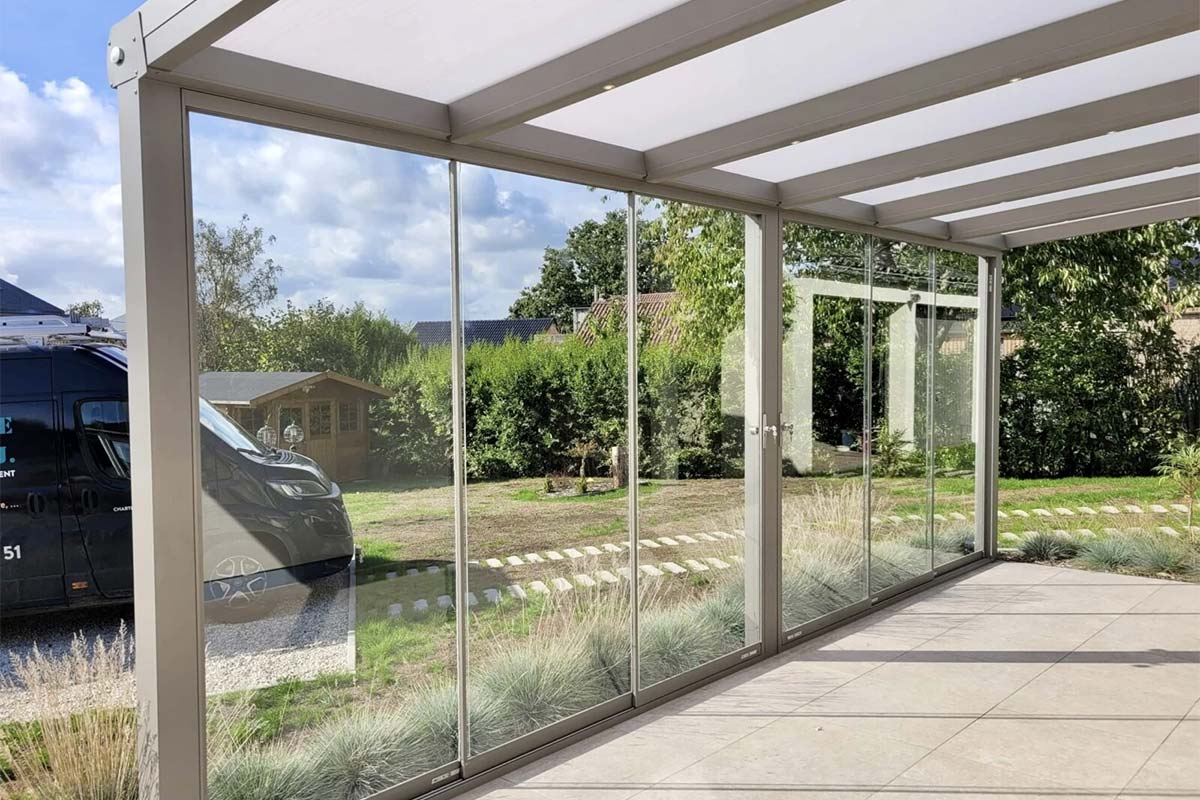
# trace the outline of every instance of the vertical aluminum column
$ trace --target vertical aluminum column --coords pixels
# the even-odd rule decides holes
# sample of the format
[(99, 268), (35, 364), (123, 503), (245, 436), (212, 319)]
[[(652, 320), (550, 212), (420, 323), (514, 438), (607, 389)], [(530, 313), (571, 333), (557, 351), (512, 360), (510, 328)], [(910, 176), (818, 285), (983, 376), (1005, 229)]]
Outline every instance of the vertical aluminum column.
[(795, 420), (781, 420), (782, 392), (782, 337), (781, 314), (782, 271), (782, 221), (779, 212), (773, 211), (757, 216), (745, 216), (746, 287), (745, 424), (747, 435), (757, 430), (758, 436), (746, 435), (746, 504), (745, 573), (746, 645), (761, 640), (762, 652), (768, 655), (779, 652), (782, 624), (780, 584), (782, 539), (781, 520), (781, 481), (780, 438), (795, 428)]
[(186, 156), (186, 118), (180, 89), (143, 78), (121, 83), (118, 94), (129, 366), (128, 385), (132, 470), (133, 544), (136, 641), (136, 679), (139, 713), (140, 796), (145, 800), (201, 800), (205, 794), (205, 707), (198, 427), (198, 380), (193, 344), (194, 274)]
[(981, 390), (981, 412), (977, 417), (976, 439), (981, 449), (976, 459), (976, 513), (977, 517), (976, 532), (982, 551), (990, 558), (995, 558), (998, 550), (997, 512), (998, 508), (998, 474), (1000, 363), (1002, 289), (1001, 284), (1002, 256), (979, 258), (978, 277), (981, 295), (980, 326), (983, 338), (982, 357), (977, 367), (983, 374), (977, 379)]
[(629, 564), (630, 577), (628, 583), (630, 602), (630, 683), (636, 705), (640, 689), (639, 630), (639, 603), (638, 498), (639, 478), (638, 403), (639, 336), (637, 272), (638, 266), (637, 196), (633, 193), (627, 193), (626, 285), (627, 383), (627, 476)]
[(465, 367), (461, 301), (461, 285), (459, 163), (451, 160), (448, 165), (450, 206), (451, 326), (453, 484), (455, 552), (455, 572), (456, 670), (458, 694), (459, 761), (464, 764), (470, 756), (469, 711), (467, 707), (468, 653), (468, 581), (465, 486)]

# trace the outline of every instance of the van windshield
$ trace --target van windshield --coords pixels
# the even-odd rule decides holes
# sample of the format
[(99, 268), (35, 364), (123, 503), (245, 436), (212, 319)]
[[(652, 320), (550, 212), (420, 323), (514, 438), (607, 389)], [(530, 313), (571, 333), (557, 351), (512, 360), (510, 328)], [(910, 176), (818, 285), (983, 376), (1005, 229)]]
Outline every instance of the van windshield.
[(270, 453), (269, 449), (256, 439), (248, 434), (231, 419), (219, 411), (204, 399), (200, 398), (199, 403), (201, 424), (228, 445), (236, 450), (247, 451), (261, 455), (266, 455)]

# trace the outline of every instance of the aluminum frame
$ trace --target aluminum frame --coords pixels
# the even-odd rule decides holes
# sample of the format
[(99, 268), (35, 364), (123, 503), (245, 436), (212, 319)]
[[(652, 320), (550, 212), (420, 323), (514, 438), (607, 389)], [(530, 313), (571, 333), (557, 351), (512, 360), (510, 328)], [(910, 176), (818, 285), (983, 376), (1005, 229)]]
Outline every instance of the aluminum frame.
[[(594, 173), (566, 168), (547, 168), (543, 162), (448, 144), (433, 148), (405, 146), (426, 140), (358, 124), (342, 123), (258, 104), (212, 96), (146, 78), (122, 86), (123, 98), (146, 96), (155, 99), (153, 114), (122, 115), (123, 149), (142, 156), (157, 154), (163, 158), (148, 175), (147, 192), (164, 201), (177, 192), (176, 202), (160, 202), (150, 209), (130, 201), (125, 210), (127, 237), (153, 233), (154, 245), (173, 255), (154, 263), (184, 262), (169, 278), (174, 292), (150, 291), (163, 270), (149, 270), (131, 260), (129, 297), (146, 297), (146, 309), (173, 319), (173, 326), (156, 326), (154, 338), (147, 336), (151, 327), (131, 311), (131, 331), (158, 347), (160, 361), (146, 360), (157, 366), (169, 351), (172, 365), (152, 373), (134, 363), (139, 379), (173, 380), (192, 391), (188, 407), (196, 408), (196, 371), (190, 318), (194, 277), (190, 254), (190, 181), (186, 175), (188, 113), (203, 113), (444, 158), (449, 162), (453, 226), (457, 225), (457, 182), (454, 178), (459, 160), (583, 183)], [(624, 714), (637, 711), (716, 676), (781, 650), (783, 633), (772, 621), (780, 619), (778, 589), (779, 550), (778, 445), (763, 449), (763, 487), (775, 480), (775, 492), (761, 491), (758, 496), (766, 499), (757, 511), (763, 535), (760, 544), (762, 639), (687, 673), (620, 697), (490, 751), (449, 764), (380, 794), (381, 799), (410, 797), (453, 779), (455, 784), (437, 789), (438, 797), (472, 785), (471, 777), (492, 774), (545, 747)], [(198, 556), (188, 579), (195, 587), (192, 632), (182, 625), (144, 626), (176, 648), (184, 638), (191, 641), (192, 662), (182, 666), (159, 657), (152, 646), (140, 652), (138, 670), (153, 676), (143, 684), (153, 700), (157, 691), (175, 701), (192, 697), (191, 712), (173, 715), (168, 724), (151, 719), (144, 732), (158, 741), (158, 752), (149, 757), (156, 769), (172, 774), (170, 797), (203, 798), (205, 776), (202, 750), (196, 751), (200, 734), (180, 722), (191, 718), (203, 729), (204, 709), (203, 653), (199, 590), (202, 585), (196, 507), (178, 503), (177, 481), (170, 494), (174, 514), (188, 520), (189, 527), (174, 530), (176, 547), (187, 540)], [(639, 181), (606, 181), (600, 185), (624, 184), (628, 193), (643, 189), (645, 194), (713, 206), (747, 214), (748, 328), (757, 325), (758, 334), (747, 337), (762, 366), (755, 389), (767, 419), (779, 425), (780, 377), (777, 363), (782, 264), (781, 230), (784, 219), (813, 223), (813, 215), (781, 212), (776, 208), (732, 203), (704, 193), (669, 189)], [(164, 447), (157, 417), (134, 432), (143, 454), (168, 452), (170, 465), (159, 463), (160, 470), (190, 470), (193, 498), (199, 498), (197, 424), (194, 416), (186, 426), (175, 425), (174, 447)], [(164, 543), (144, 532), (137, 545), (142, 573), (140, 608), (162, 603), (168, 594), (178, 599), (178, 576), (172, 573), (171, 592), (166, 592), (162, 562), (147, 564), (146, 554)], [(828, 618), (831, 623), (894, 597), (936, 577), (933, 572), (880, 593)], [(138, 497), (153, 496), (154, 467), (143, 469)], [(456, 547), (462, 547), (464, 509), (456, 499)], [(631, 232), (627, 268), (636, 271), (636, 233)], [(456, 597), (464, 609), (465, 588), (456, 572)], [(168, 346), (162, 344), (163, 329), (181, 332)], [(455, 455), (461, 458), (461, 415), (454, 431), (459, 438)], [(949, 249), (989, 253), (989, 249), (965, 245)], [(147, 131), (153, 142), (144, 149), (138, 130)], [(461, 345), (458, 341), (460, 363), (455, 372), (461, 393)], [(191, 436), (188, 447), (178, 447), (179, 435)], [(460, 270), (456, 251), (452, 249), (452, 271)], [(153, 786), (145, 797), (165, 796)], [(817, 216), (818, 224), (845, 229)], [(465, 675), (459, 684), (460, 698), (466, 691)], [(127, 185), (141, 177), (130, 170)], [(465, 672), (465, 655), (455, 669)], [(462, 301), (455, 296), (453, 316)], [(935, 241), (915, 237), (923, 245)], [(170, 119), (177, 114), (178, 124), (171, 126)], [(956, 565), (944, 565), (941, 573)]]

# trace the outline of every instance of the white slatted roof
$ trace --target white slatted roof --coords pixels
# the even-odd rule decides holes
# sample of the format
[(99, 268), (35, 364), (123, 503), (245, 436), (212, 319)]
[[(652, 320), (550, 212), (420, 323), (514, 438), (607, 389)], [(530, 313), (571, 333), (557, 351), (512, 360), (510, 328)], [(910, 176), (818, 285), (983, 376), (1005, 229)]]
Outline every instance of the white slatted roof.
[(164, 78), (231, 97), (397, 130), (438, 143), (512, 154), (540, 162), (700, 191), (713, 198), (775, 206), (837, 222), (1000, 248), (1200, 214), (1200, 3), (1195, 0), (612, 0), (452, 0), (398, 3), (393, 0), (151, 0), (113, 31), (141, 30), (147, 68)]

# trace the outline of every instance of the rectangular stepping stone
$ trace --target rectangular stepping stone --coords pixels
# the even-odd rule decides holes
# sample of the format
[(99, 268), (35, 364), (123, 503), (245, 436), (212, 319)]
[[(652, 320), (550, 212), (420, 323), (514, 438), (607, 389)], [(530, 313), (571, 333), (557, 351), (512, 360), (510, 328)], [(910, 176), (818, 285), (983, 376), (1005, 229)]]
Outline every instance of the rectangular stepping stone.
[(1151, 504), (1149, 507), (1150, 511), (1154, 513), (1168, 513), (1168, 509), (1160, 504)]
[(1178, 531), (1171, 527), (1167, 526), (1161, 526), (1157, 528), (1159, 532), (1169, 536), (1176, 537), (1180, 535)]
[(1008, 544), (1012, 545), (1019, 544), (1021, 540), (1015, 533), (1009, 532), (1002, 532), (1000, 535), (1000, 542), (1004, 544)]
[(439, 566), (431, 565), (426, 568), (426, 572), (430, 574), (435, 574), (441, 571)]
[(1088, 506), (1077, 506), (1077, 511), (1082, 514), (1092, 516), (1090, 515), (1095, 515), (1098, 513), (1094, 509)]
[(591, 576), (584, 574), (578, 574), (573, 577), (578, 585), (585, 587), (593, 587), (597, 585), (595, 580)]
[(640, 570), (647, 575), (656, 577), (663, 575), (662, 571), (655, 566), (646, 564), (640, 566)]
[(515, 566), (524, 564), (523, 560), (517, 556), (514, 555), (507, 557), (507, 563)]
[(486, 600), (493, 604), (499, 604), (501, 601), (501, 595), (498, 589), (494, 588), (488, 588), (483, 591), (483, 594)]
[(660, 537), (659, 542), (665, 546), (678, 546), (678, 542), (674, 539), (669, 537)]
[(607, 552), (614, 553), (618, 553), (623, 552), (623, 548), (617, 545), (610, 543), (605, 543), (603, 546), (603, 550)]
[(530, 563), (542, 563), (546, 561), (540, 554), (536, 553), (527, 553), (524, 558)]
[(390, 571), (386, 573), (386, 580), (395, 580), (397, 577), (397, 573), (394, 571)]
[(415, 576), (420, 574), (418, 569), (414, 568), (410, 568), (406, 570), (406, 576)]
[(1053, 516), (1049, 510), (1041, 508), (1034, 508), (1033, 512), (1036, 516), (1047, 517)]
[(388, 606), (388, 613), (389, 617), (398, 617), (402, 615), (403, 611), (403, 605), (400, 603), (393, 603)]
[(707, 571), (709, 567), (697, 560), (693, 559), (689, 559), (684, 562), (692, 571)]
[(949, 516), (952, 519), (959, 521), (964, 521), (968, 518), (962, 514), (958, 512), (951, 512)]
[(876, 517), (871, 517), (871, 523), (875, 525), (882, 525), (884, 521), (880, 518)]
[(501, 568), (503, 564), (500, 559), (492, 557), (493, 558), (487, 558), (485, 562), (488, 567), (493, 568)]
[(527, 594), (521, 585), (513, 584), (507, 587), (507, 590), (512, 597), (523, 601), (527, 599)]
[(728, 563), (717, 557), (707, 557), (706, 560), (709, 564), (718, 569), (726, 569), (730, 567)]
[(935, 521), (939, 521), (943, 522), (947, 521), (946, 515), (939, 513), (932, 514)]
[(417, 613), (425, 613), (428, 609), (429, 605), (427, 599), (419, 599), (413, 602), (413, 610)]
[(584, 553), (588, 555), (595, 556), (601, 555), (601, 550), (594, 546), (585, 546), (583, 549)]
[(452, 598), (447, 595), (441, 595), (436, 598), (436, 602), (439, 608), (450, 608), (453, 604)]
[(734, 538), (733, 535), (723, 531), (713, 531), (712, 535), (718, 539), (725, 540)]
[(738, 564), (744, 564), (744, 558), (739, 555), (733, 555), (732, 560)]
[(696, 539), (688, 535), (678, 535), (676, 538), (681, 542), (685, 544), (696, 544), (698, 543)]
[(571, 591), (573, 588), (572, 584), (566, 578), (560, 577), (556, 577), (552, 579), (552, 583), (555, 589), (559, 592)]
[(1027, 518), (1030, 516), (1028, 512), (1020, 509), (1016, 509), (1011, 512), (1011, 514), (1017, 517), (1023, 518)]
[(606, 583), (618, 583), (618, 577), (608, 570), (599, 570), (596, 574), (600, 579)]
[(529, 583), (529, 588), (533, 591), (542, 594), (550, 595), (550, 589), (542, 580), (536, 580)]
[(914, 514), (907, 515), (907, 520), (911, 521), (920, 522), (924, 522), (924, 518), (918, 515)]
[(564, 559), (563, 555), (556, 551), (552, 550), (551, 551), (547, 551), (546, 555), (549, 559), (551, 561), (563, 560)]
[(664, 562), (660, 565), (663, 569), (673, 574), (683, 574), (687, 572), (687, 570), (674, 562)]
[(1106, 514), (1117, 514), (1121, 511), (1114, 506), (1110, 505), (1100, 506), (1100, 511)]
[(1055, 513), (1062, 516), (1074, 516), (1074, 512), (1066, 507), (1056, 507), (1054, 510)]
[(651, 539), (639, 539), (639, 545), (647, 548), (654, 549), (660, 547), (659, 543)]
[(577, 549), (571, 548), (565, 548), (563, 552), (567, 556), (572, 559), (583, 558), (583, 553)]
[(903, 518), (897, 515), (891, 515), (887, 517), (889, 521), (896, 524), (899, 524), (904, 522)]
[(1001, 510), (997, 510), (997, 514), (998, 518), (1003, 519), (1007, 519), (1008, 515), (1005, 511)]
[(1171, 508), (1176, 511), (1182, 513), (1188, 513), (1188, 506), (1183, 504), (1175, 503), (1171, 504)]
[(631, 572), (630, 567), (619, 567), (617, 571), (621, 576), (627, 580), (631, 578)]
[(473, 592), (467, 592), (467, 603), (468, 607), (472, 607), (478, 605), (478, 600), (476, 596)]
[(701, 541), (711, 542), (716, 541), (716, 538), (711, 535), (707, 533), (700, 533), (696, 535)]
[(1092, 530), (1084, 528), (1080, 528), (1075, 531), (1080, 535), (1086, 538), (1094, 537), (1096, 535)]
[(1112, 536), (1118, 536), (1122, 535), (1122, 531), (1116, 528), (1106, 527), (1101, 530), (1106, 534)]
[(1130, 513), (1139, 514), (1144, 513), (1142, 509), (1138, 506), (1131, 504), (1124, 505), (1124, 509)]

